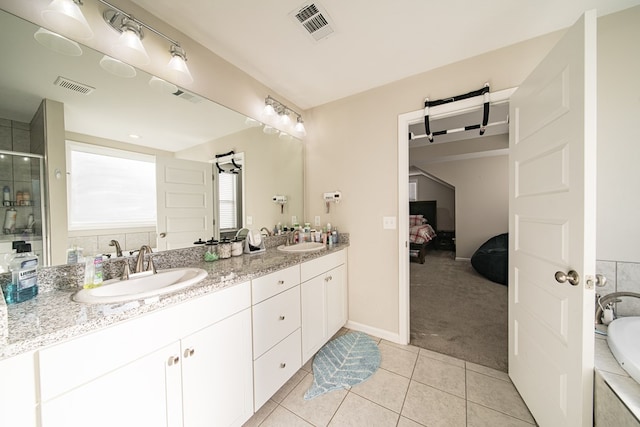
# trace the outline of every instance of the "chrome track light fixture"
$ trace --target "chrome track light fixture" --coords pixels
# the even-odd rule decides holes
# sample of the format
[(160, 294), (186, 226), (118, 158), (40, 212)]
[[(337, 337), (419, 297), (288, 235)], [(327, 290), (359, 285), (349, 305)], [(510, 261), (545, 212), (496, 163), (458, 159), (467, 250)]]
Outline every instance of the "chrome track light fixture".
[[(287, 129), (292, 125), (289, 114), (293, 114), (297, 117), (296, 122), (292, 129), (292, 134), (299, 136), (306, 136), (306, 130), (304, 126), (301, 114), (292, 109), (269, 95), (265, 100), (265, 106), (262, 114), (266, 118), (271, 118), (277, 115), (279, 117), (281, 126)], [(288, 132), (288, 130), (282, 132), (284, 133)]]
[[(96, 0), (108, 8), (103, 12), (103, 18), (110, 27), (120, 33), (120, 37), (114, 45), (114, 50), (117, 54), (118, 59), (132, 65), (149, 65), (150, 59), (142, 42), (145, 35), (144, 30), (151, 32), (164, 39), (170, 43), (169, 52), (171, 57), (167, 65), (169, 77), (181, 85), (193, 83), (193, 78), (186, 64), (187, 58), (185, 50), (181, 47), (180, 43), (121, 9), (104, 0)], [(82, 0), (52, 0), (47, 7), (42, 10), (41, 14), (44, 20), (55, 30), (73, 38), (90, 39), (94, 34), (79, 7), (84, 5)]]

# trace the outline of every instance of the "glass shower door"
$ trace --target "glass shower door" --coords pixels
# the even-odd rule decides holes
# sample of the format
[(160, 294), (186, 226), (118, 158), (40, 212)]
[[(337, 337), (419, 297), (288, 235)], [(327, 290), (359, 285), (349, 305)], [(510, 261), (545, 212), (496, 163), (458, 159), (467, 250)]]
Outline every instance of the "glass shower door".
[(0, 220), (2, 224), (0, 231), (0, 272), (7, 272), (8, 260), (13, 250), (14, 242), (22, 241), (31, 244), (32, 252), (39, 256), (39, 265), (47, 265), (46, 216), (44, 212), (44, 187), (43, 183), (44, 173), (44, 162), (42, 156), (35, 154), (0, 151), (0, 188), (2, 192), (0, 208)]

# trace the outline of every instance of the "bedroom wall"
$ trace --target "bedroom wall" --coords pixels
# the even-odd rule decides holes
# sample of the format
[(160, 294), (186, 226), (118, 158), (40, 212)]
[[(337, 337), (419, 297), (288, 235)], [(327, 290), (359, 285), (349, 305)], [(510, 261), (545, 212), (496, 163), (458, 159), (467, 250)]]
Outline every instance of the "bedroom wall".
[(418, 158), (411, 158), (415, 165), (441, 179), (455, 186), (456, 210), (456, 259), (469, 259), (482, 243), (494, 236), (508, 231), (508, 155), (494, 156), (436, 163), (421, 164)]
[(424, 201), (435, 200), (437, 203), (436, 217), (438, 230), (455, 230), (455, 189), (438, 182), (428, 177), (421, 175), (409, 176), (409, 182), (417, 182), (417, 201)]
[[(427, 72), (309, 110), (304, 118), (309, 120), (308, 135), (306, 139), (305, 192), (305, 211), (308, 219), (320, 214), (323, 223), (331, 222), (350, 234), (348, 278), (349, 282), (349, 319), (353, 326), (389, 339), (399, 339), (398, 230), (383, 229), (383, 216), (398, 216), (398, 172), (397, 165), (398, 115), (421, 108), (425, 96), (438, 99), (476, 89), (489, 80), (493, 91), (517, 86), (559, 39), (561, 33), (553, 33)], [(343, 202), (331, 208), (331, 214), (325, 214), (321, 196), (324, 191), (342, 190)]]

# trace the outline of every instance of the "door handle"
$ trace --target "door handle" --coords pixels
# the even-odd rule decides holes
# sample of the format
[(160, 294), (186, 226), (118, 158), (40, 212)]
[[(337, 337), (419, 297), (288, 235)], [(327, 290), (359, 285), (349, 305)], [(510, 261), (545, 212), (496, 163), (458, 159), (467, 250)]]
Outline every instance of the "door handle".
[(555, 274), (555, 280), (559, 283), (564, 283), (569, 282), (573, 286), (577, 286), (580, 281), (580, 277), (578, 273), (574, 270), (570, 270), (567, 274), (561, 271), (557, 271)]

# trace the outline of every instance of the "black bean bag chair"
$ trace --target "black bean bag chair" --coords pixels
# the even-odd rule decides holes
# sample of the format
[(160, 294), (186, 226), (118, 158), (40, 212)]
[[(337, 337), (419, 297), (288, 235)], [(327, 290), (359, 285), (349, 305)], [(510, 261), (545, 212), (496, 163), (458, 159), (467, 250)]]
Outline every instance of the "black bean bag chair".
[(471, 264), (476, 271), (483, 276), (492, 281), (506, 286), (508, 281), (508, 233), (504, 233), (493, 237), (480, 246), (471, 258)]

